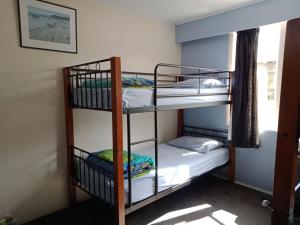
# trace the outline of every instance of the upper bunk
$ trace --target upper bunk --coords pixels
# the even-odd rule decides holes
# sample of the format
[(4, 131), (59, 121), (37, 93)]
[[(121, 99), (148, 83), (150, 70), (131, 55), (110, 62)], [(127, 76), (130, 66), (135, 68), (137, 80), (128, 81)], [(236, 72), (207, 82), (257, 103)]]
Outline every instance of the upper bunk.
[[(121, 65), (117, 66), (113, 64), (112, 58), (66, 67), (64, 73), (65, 85), (68, 85), (68, 98), (71, 108), (76, 109), (86, 109), (104, 111), (112, 111), (112, 99), (116, 97), (116, 93), (121, 94), (122, 101), (123, 113), (137, 113), (168, 110), (193, 108), (213, 106), (231, 104), (231, 85), (234, 72), (229, 71), (188, 66), (162, 63), (156, 65), (153, 73), (121, 71)], [(113, 80), (119, 79), (122, 84), (122, 90), (114, 90)]]

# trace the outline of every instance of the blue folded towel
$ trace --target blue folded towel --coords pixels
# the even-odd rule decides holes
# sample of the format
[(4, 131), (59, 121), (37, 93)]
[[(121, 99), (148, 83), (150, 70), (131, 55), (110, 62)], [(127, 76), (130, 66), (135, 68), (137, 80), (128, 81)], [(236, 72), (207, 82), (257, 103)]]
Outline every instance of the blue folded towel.
[[(153, 169), (154, 165), (154, 161), (151, 156), (140, 155), (135, 153), (131, 153), (131, 177), (134, 177), (141, 176), (149, 172)], [(105, 150), (93, 153), (89, 155), (86, 161), (91, 167), (96, 167), (101, 168), (110, 172), (113, 172), (112, 151), (110, 148), (109, 150)], [(124, 177), (128, 179), (128, 174), (129, 170), (128, 161), (123, 159), (123, 163)], [(128, 155), (126, 151), (124, 151), (123, 153), (123, 157), (124, 159), (124, 155)], [(111, 155), (111, 158), (106, 156)]]

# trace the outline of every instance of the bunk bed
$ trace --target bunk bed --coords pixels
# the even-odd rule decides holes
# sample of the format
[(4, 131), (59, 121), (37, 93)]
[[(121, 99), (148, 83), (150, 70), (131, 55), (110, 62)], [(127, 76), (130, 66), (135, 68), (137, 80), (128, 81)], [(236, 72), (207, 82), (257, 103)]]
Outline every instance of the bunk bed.
[[(183, 125), (183, 109), (223, 105), (232, 105), (231, 85), (234, 72), (219, 70), (171, 64), (158, 64), (152, 73), (121, 71), (121, 62), (119, 57), (112, 58), (86, 63), (64, 68), (65, 113), (66, 119), (69, 189), (69, 199), (71, 205), (76, 203), (76, 188), (79, 188), (105, 205), (115, 209), (117, 225), (125, 225), (125, 215), (134, 211), (189, 184), (193, 180), (216, 169), (227, 166), (229, 179), (234, 181), (234, 148), (228, 140), (227, 130), (217, 130)], [(112, 113), (113, 141), (111, 167), (94, 153), (89, 152), (74, 145), (73, 110), (80, 109), (104, 111)], [(222, 144), (205, 154), (180, 146), (174, 146), (170, 143), (158, 143), (158, 112), (163, 110), (179, 110), (178, 117), (179, 136), (186, 137), (210, 138)], [(144, 140), (132, 142), (131, 137), (131, 113), (154, 112), (154, 137)], [(132, 170), (133, 158), (137, 153), (148, 157), (154, 161), (145, 173), (135, 177)], [(127, 119), (127, 152), (123, 152), (123, 114)], [(146, 148), (133, 152), (132, 146), (154, 142), (154, 148)], [(189, 171), (183, 174), (182, 165), (186, 165), (184, 169)], [(124, 168), (123, 160), (127, 162)]]

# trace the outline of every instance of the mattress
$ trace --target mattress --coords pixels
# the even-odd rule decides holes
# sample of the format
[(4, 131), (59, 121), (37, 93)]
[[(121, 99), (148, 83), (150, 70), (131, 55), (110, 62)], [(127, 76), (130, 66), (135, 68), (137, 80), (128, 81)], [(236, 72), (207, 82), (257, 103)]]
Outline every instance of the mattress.
[[(96, 89), (76, 88), (73, 91), (73, 101), (74, 105), (78, 107), (99, 108), (106, 109), (111, 108), (111, 88)], [(218, 87), (214, 88), (200, 88), (200, 94), (215, 94), (217, 95), (205, 96), (177, 97), (170, 97), (158, 98), (158, 105), (161, 106), (175, 105), (196, 103), (203, 102), (224, 101), (228, 101), (228, 95), (222, 95), (223, 93), (227, 93), (228, 89), (225, 87)], [(122, 88), (122, 96), (123, 108), (130, 108), (143, 107), (150, 106), (154, 104), (154, 93), (153, 89), (147, 88)], [(199, 94), (198, 88), (158, 88), (158, 95), (190, 95)]]
[[(210, 171), (215, 168), (223, 165), (228, 162), (229, 158), (228, 149), (224, 148), (220, 148), (212, 151), (206, 154), (199, 153), (197, 152), (175, 147), (165, 144), (159, 145), (158, 158), (158, 191), (160, 192), (176, 185), (179, 185), (194, 177), (196, 177)], [(89, 192), (98, 197), (108, 202), (110, 201), (110, 194), (114, 194), (107, 191), (104, 191), (113, 188), (113, 181), (107, 179), (104, 182), (103, 174), (93, 174), (92, 172), (88, 173), (88, 169), (84, 168), (77, 164), (77, 175), (84, 176), (84, 182), (81, 182), (81, 185), (87, 187), (90, 180), (94, 179), (93, 182), (101, 184), (95, 186), (91, 185)], [(132, 178), (132, 190), (131, 194), (133, 203), (138, 202), (154, 194), (155, 184), (155, 171), (151, 171), (150, 173), (140, 177)], [(154, 157), (154, 148), (146, 148), (135, 152), (137, 153)], [(126, 178), (124, 181), (125, 201), (128, 202), (128, 194), (129, 190), (128, 185), (128, 181)], [(99, 188), (98, 186), (106, 188)], [(112, 203), (113, 201), (113, 195), (112, 197)]]

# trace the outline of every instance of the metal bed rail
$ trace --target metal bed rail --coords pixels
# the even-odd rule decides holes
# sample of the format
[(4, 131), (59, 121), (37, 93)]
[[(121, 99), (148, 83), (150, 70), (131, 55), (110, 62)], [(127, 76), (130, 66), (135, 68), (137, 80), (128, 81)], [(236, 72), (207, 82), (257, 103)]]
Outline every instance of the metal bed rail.
[[(231, 97), (231, 85), (233, 73), (232, 71), (219, 70), (204, 68), (179, 65), (169, 64), (158, 64), (155, 68), (154, 73), (136, 72), (122, 71), (122, 79), (129, 78), (146, 78), (154, 83), (151, 88), (153, 88), (153, 104), (145, 107), (137, 107), (133, 109), (124, 107), (123, 113), (143, 112), (159, 110), (161, 109), (157, 107), (158, 99), (161, 98), (177, 98), (213, 96), (226, 96), (229, 104)], [(70, 103), (73, 108), (78, 108), (105, 111), (111, 111), (111, 103), (112, 99), (111, 92), (111, 77), (110, 58), (89, 63), (68, 67), (69, 71), (70, 87)], [(159, 88), (178, 88), (178, 82), (182, 81), (185, 79), (196, 79), (197, 93), (167, 94), (159, 94)], [(206, 93), (202, 91), (204, 87), (202, 84), (205, 79), (215, 79), (222, 82), (227, 91), (223, 92), (224, 93), (214, 92)], [(189, 85), (185, 86), (181, 84), (180, 88), (196, 88)], [(134, 89), (139, 86), (135, 83)], [(164, 70), (163, 72), (159, 72), (159, 70)], [(171, 105), (169, 109), (173, 109)], [(163, 108), (166, 110), (167, 106)]]
[(72, 157), (74, 169), (73, 167), (73, 184), (94, 198), (98, 201), (107, 206), (112, 208), (114, 205), (114, 175), (113, 171), (106, 168), (95, 162), (101, 159), (96, 155), (77, 147), (73, 147), (74, 153)]
[[(72, 157), (73, 163), (73, 178), (74, 176), (73, 184), (91, 196), (105, 206), (112, 208), (114, 207), (114, 185), (113, 178), (114, 174), (113, 170), (109, 170), (96, 162), (95, 160), (101, 160), (98, 156), (83, 149), (77, 147), (73, 147), (74, 153)], [(128, 188), (126, 209), (126, 213), (130, 213), (150, 203), (186, 186), (197, 177), (192, 178), (183, 183), (167, 189), (158, 193), (158, 182), (157, 178), (158, 170), (158, 164), (155, 164), (156, 175), (153, 182), (154, 182), (155, 188), (152, 195), (142, 201), (134, 203), (132, 201), (132, 181), (131, 170), (128, 169), (128, 177), (126, 182), (128, 182)], [(188, 126), (183, 126), (183, 135), (189, 136), (206, 137), (212, 138), (221, 141), (226, 147), (229, 144), (227, 136), (228, 132), (227, 130), (221, 130)], [(140, 141), (133, 142), (128, 145), (128, 160), (131, 159), (132, 150), (130, 146), (153, 141), (157, 139), (147, 139)], [(155, 148), (155, 155), (158, 156), (159, 152), (159, 148)], [(129, 128), (128, 141), (130, 142), (130, 130)], [(129, 126), (130, 128), (130, 116), (128, 121)], [(156, 157), (156, 163), (158, 163), (158, 157)], [(130, 168), (130, 160), (127, 167)]]
[[(170, 98), (175, 97), (175, 98), (182, 97), (205, 96), (226, 95), (228, 96), (228, 102), (231, 98), (231, 84), (234, 71), (219, 70), (199, 67), (181, 65), (160, 63), (156, 65), (154, 72), (154, 105), (157, 106), (158, 100), (160, 98), (166, 98), (166, 97)], [(158, 85), (159, 70), (164, 69), (169, 69), (178, 70), (183, 74), (176, 75), (177, 78), (179, 78), (179, 81), (192, 78), (197, 80), (197, 84), (192, 85), (193, 86), (198, 86), (198, 94), (191, 94), (159, 95), (158, 90), (161, 86)], [(202, 81), (208, 79), (215, 79), (221, 81), (227, 89), (227, 91), (223, 93), (201, 93), (202, 85)], [(186, 85), (188, 89), (191, 85)]]
[(196, 127), (192, 126), (184, 126), (183, 129), (183, 135), (187, 136), (204, 137), (211, 138), (219, 141), (223, 143), (225, 147), (228, 147), (230, 143), (228, 139), (228, 130), (217, 129), (203, 128)]

